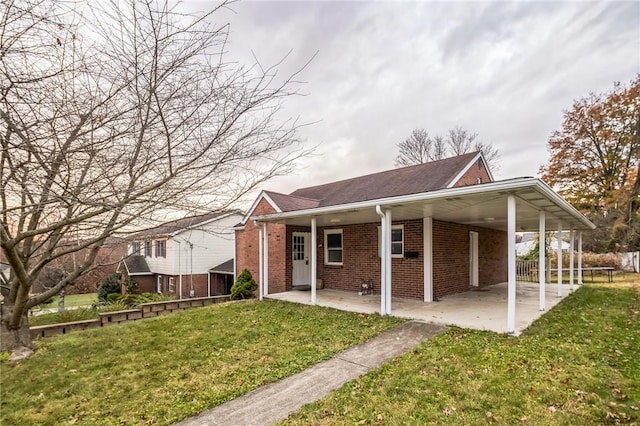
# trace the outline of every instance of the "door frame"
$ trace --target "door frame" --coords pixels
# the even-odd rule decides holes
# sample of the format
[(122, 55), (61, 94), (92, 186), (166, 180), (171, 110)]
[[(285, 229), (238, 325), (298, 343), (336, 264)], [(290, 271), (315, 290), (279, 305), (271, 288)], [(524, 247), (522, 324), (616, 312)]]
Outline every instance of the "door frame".
[(469, 269), (470, 273), (469, 278), (469, 286), (475, 288), (479, 287), (479, 260), (478, 249), (479, 233), (476, 231), (469, 231)]
[[(292, 247), (291, 251), (292, 273), (292, 287), (311, 285), (311, 277), (310, 252), (310, 246), (311, 232), (293, 232), (291, 241)], [(304, 253), (304, 264), (301, 264), (302, 260), (295, 260), (294, 257), (296, 253), (294, 241), (296, 237), (300, 237), (301, 235), (304, 239), (304, 243), (303, 247)], [(297, 274), (296, 273), (296, 267), (301, 268), (299, 267), (306, 266), (304, 275), (307, 279), (308, 282), (304, 283), (296, 283)]]

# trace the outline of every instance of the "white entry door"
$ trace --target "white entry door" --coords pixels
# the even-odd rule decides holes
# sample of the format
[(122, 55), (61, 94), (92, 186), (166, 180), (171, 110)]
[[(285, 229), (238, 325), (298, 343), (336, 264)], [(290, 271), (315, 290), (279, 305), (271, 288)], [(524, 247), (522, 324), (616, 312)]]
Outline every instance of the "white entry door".
[(294, 232), (293, 235), (292, 247), (293, 279), (293, 286), (297, 286), (310, 285), (310, 266), (309, 261), (310, 233)]
[(470, 252), (469, 250), (470, 258), (470, 285), (473, 287), (479, 287), (479, 277), (478, 254), (478, 232), (470, 231), (469, 235), (470, 239)]

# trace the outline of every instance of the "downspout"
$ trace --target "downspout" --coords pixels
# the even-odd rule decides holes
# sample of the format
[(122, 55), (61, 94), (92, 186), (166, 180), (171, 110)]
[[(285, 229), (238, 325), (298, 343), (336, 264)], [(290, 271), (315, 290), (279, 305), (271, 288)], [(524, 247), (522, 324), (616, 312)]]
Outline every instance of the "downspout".
[(183, 299), (182, 298), (182, 281), (181, 260), (181, 242), (176, 240), (178, 244), (178, 264), (179, 284), (179, 300)]
[(263, 255), (263, 230), (262, 226), (260, 226), (258, 222), (254, 220), (253, 225), (258, 228), (258, 235), (259, 265), (259, 274), (258, 272), (259, 277), (258, 284), (259, 296), (259, 300), (263, 300), (264, 281), (264, 277), (263, 262), (264, 262)]
[(381, 284), (380, 291), (381, 303), (381, 307), (380, 314), (385, 316), (386, 312), (386, 245), (386, 216), (382, 209), (380, 205), (376, 205), (376, 213), (380, 216), (382, 225), (381, 232), (381, 269), (380, 278)]

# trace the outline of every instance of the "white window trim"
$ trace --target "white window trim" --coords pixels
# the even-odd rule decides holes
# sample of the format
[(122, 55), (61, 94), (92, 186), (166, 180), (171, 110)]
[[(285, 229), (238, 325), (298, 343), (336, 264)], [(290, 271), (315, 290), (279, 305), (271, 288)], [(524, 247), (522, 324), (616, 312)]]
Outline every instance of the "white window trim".
[[(161, 240), (154, 240), (153, 246), (155, 258), (166, 258), (167, 256), (167, 242), (166, 238), (165, 240), (159, 239)], [(159, 255), (158, 251), (158, 247), (159, 243), (161, 243), (164, 242), (164, 246), (162, 251), (162, 255)]]
[[(343, 229), (328, 229), (324, 231), (324, 264), (332, 266), (342, 266), (344, 261), (344, 238)], [(329, 262), (328, 259), (328, 235), (332, 235), (335, 234), (341, 234), (341, 242), (342, 262)]]
[[(397, 225), (392, 225), (392, 231), (398, 229), (402, 230), (402, 252), (399, 254), (392, 254), (391, 257), (394, 258), (404, 258), (404, 242), (405, 238), (404, 224), (401, 224)], [(378, 226), (378, 257), (381, 257), (381, 228), (382, 227)]]

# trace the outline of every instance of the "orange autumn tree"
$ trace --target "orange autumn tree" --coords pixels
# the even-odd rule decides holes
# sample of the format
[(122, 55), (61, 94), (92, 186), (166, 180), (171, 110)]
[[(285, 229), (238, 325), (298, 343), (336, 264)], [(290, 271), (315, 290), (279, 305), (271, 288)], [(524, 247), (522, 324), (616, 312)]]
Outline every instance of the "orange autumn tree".
[(638, 216), (640, 188), (638, 169), (640, 165), (640, 75), (627, 86), (617, 82), (608, 93), (591, 94), (587, 97), (576, 100), (570, 110), (565, 111), (562, 129), (553, 133), (547, 145), (551, 155), (549, 164), (541, 168), (542, 177), (598, 225), (599, 229), (586, 238), (587, 248), (594, 251), (640, 250), (640, 220)]

